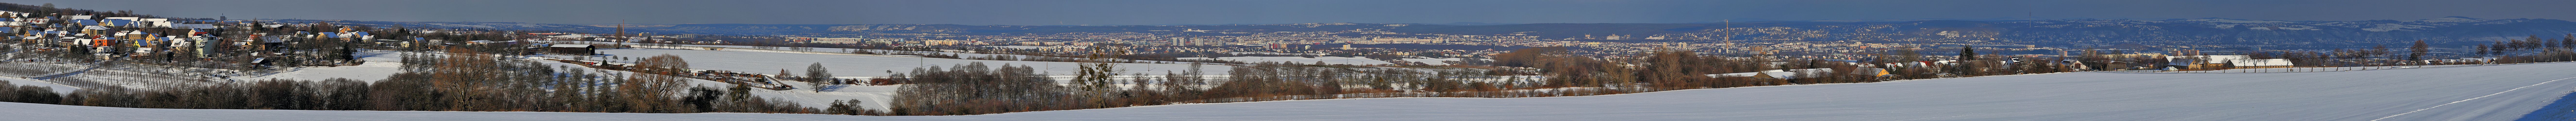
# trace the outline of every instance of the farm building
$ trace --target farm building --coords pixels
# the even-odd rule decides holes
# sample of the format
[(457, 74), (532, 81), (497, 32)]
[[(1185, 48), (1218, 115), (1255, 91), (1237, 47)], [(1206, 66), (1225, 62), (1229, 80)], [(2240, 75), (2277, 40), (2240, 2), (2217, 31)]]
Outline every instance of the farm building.
[(547, 49), (555, 53), (567, 54), (582, 55), (596, 55), (596, 49), (594, 46), (587, 44), (555, 44), (547, 47)]
[(2188, 70), (2200, 70), (2224, 68), (2229, 66), (2225, 66), (2228, 60), (2243, 59), (2251, 59), (2251, 56), (2241, 55), (2204, 55), (2202, 56), (2166, 56), (2167, 65), (2176, 67), (2177, 69)]
[(2234, 60), (2226, 60), (2228, 64), (2232, 66), (2231, 69), (2244, 69), (2267, 68), (2288, 68), (2294, 65), (2290, 60), (2286, 59), (2236, 59)]

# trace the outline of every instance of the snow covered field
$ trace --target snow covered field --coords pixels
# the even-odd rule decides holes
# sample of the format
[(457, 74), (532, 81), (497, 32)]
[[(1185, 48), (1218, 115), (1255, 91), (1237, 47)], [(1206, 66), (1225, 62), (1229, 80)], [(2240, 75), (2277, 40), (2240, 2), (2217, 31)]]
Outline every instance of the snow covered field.
[[(275, 74), (255, 75), (233, 78), (245, 80), (274, 79), (291, 79), (317, 81), (332, 78), (346, 78), (369, 82), (380, 81), (396, 73), (401, 73), (400, 53), (407, 52), (379, 50), (359, 51), (356, 56), (368, 62), (366, 64), (354, 66), (322, 67), (318, 66), (308, 67), (298, 67)], [(765, 98), (776, 98), (794, 102), (806, 106), (820, 108), (824, 107), (834, 100), (860, 100), (862, 104), (869, 108), (883, 109), (890, 98), (896, 86), (851, 86), (829, 91), (816, 91), (802, 82), (785, 81), (780, 83), (800, 87), (793, 90), (753, 90), (752, 94)], [(696, 79), (688, 79), (691, 84), (708, 87), (729, 87), (734, 84)], [(528, 59), (552, 66), (580, 67), (577, 65), (541, 60)], [(625, 75), (629, 72), (616, 71), (592, 70), (592, 73), (615, 75)], [(794, 70), (801, 72), (803, 65), (799, 64)], [(67, 88), (61, 92), (70, 92)], [(698, 60), (692, 57), (692, 61)], [(19, 83), (23, 85), (29, 83)]]
[[(394, 74), (402, 72), (399, 51), (379, 50), (368, 50), (355, 53), (354, 56), (367, 62), (363, 64), (354, 66), (347, 66), (325, 67), (319, 66), (297, 67), (291, 70), (273, 74), (244, 77), (236, 77), (236, 79), (286, 79), (309, 80), (323, 80), (331, 78), (345, 78), (369, 82), (380, 81)], [(534, 61), (547, 62), (541, 60)]]
[[(952, 55), (964, 58), (976, 58), (983, 57), (1004, 56), (1020, 58), (1045, 58), (1045, 56), (1019, 55), (1009, 54), (997, 54), (965, 53), (974, 51), (968, 50), (938, 50), (941, 51), (952, 51), (950, 52), (918, 51), (898, 50), (860, 49), (838, 48), (803, 48), (808, 50), (797, 50), (805, 52), (838, 53), (846, 53), (860, 51), (865, 51), (883, 54), (889, 56), (919, 57), (912, 55), (894, 55), (897, 54), (939, 54)], [(745, 50), (741, 48), (765, 48), (761, 46), (716, 45), (687, 45), (683, 44), (675, 46), (701, 47), (736, 48), (727, 50), (734, 51), (756, 51), (781, 52), (783, 51), (760, 50)], [(613, 44), (608, 42), (574, 41), (539, 41), (537, 42), (556, 43), (579, 44)], [(1191, 63), (1189, 62), (1149, 61), (1148, 61), (1141, 61), (1141, 63)], [(798, 47), (774, 47), (780, 50), (791, 50)], [(1007, 46), (993, 46), (996, 47), (1002, 47), (1011, 48)], [(1038, 47), (1036, 46), (1019, 46), (1022, 47)], [(630, 45), (637, 43), (625, 43)], [(644, 57), (650, 55), (640, 55)], [(787, 52), (795, 52), (793, 51), (784, 51)]]
[(1281, 63), (1289, 63), (1312, 64), (1319, 62), (1327, 64), (1369, 65), (1381, 65), (1394, 64), (1389, 62), (1371, 59), (1366, 57), (1343, 57), (1319, 56), (1314, 58), (1298, 57), (1218, 57), (1214, 58), (1198, 57), (1193, 57), (1177, 58), (1184, 60), (1222, 60), (1252, 63), (1272, 62)]
[[(1472, 59), (1470, 58), (1427, 58), (1429, 59), (1421, 58), (1406, 58), (1400, 60), (1411, 62), (1415, 62), (1424, 63), (1424, 64), (1437, 66), (1442, 65), (1452, 65), (1446, 61), (1463, 61), (1466, 59)], [(1491, 59), (1478, 59), (1476, 60), (1491, 61)]]
[(2232, 69), (2220, 70), (2198, 71), (2165, 71), (2156, 73), (2269, 73), (2292, 72), (2315, 72), (2338, 71), (2374, 70), (2395, 69), (2431, 68), (2459, 67), (2468, 66), (2489, 66), (2487, 65), (2422, 65), (2420, 66), (2378, 66), (2356, 67), (2309, 67), (2287, 68), (2272, 68), (2250, 69)]
[[(650, 49), (603, 49), (598, 53), (638, 58), (664, 54), (680, 56), (690, 63), (691, 69), (725, 70), (750, 73), (773, 74), (782, 69), (790, 70), (790, 73), (802, 73), (809, 64), (820, 62), (836, 76), (845, 77), (878, 77), (888, 75), (888, 70), (897, 73), (907, 73), (915, 67), (934, 66), (946, 66), (976, 62), (981, 62), (993, 66), (998, 66), (1002, 64), (1027, 65), (1046, 73), (1069, 75), (1077, 71), (1080, 63), (1067, 62), (1016, 61), (953, 59), (885, 56), (788, 53), (704, 50)], [(1127, 73), (1161, 74), (1165, 72), (1180, 72), (1192, 64), (1154, 64), (1132, 63), (1113, 63)], [(1214, 65), (1205, 65), (1202, 70), (1210, 74), (1223, 74), (1232, 66)], [(569, 57), (548, 57), (552, 58), (571, 58)]]
[(0, 77), (0, 81), (4, 81), (9, 82), (10, 85), (0, 85), (1, 86), (36, 86), (47, 87), (58, 93), (63, 93), (67, 94), (78, 89), (77, 87), (68, 86), (64, 85), (52, 84), (48, 82), (38, 81), (29, 79), (19, 78), (4, 77)]
[(1373, 98), (1194, 104), (956, 116), (854, 116), (803, 114), (706, 113), (684, 114), (518, 112), (238, 110), (113, 108), (12, 103), (0, 103), (0, 118), (43, 120), (1836, 120), (2289, 120), (2377, 120), (2400, 121), (2444, 120), (2513, 120), (2575, 89), (2576, 63), (2301, 73), (2146, 74), (2126, 73), (2064, 73), (1916, 80), (1870, 83), (1798, 85), (1689, 90), (1594, 96), (1515, 98)]

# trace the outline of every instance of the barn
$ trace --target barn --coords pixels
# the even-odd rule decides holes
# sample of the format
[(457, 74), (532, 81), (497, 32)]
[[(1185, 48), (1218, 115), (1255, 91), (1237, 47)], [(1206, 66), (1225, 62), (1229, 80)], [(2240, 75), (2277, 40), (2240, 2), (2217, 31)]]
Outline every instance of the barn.
[(2180, 67), (2179, 69), (2186, 70), (2211, 70), (2225, 68), (2229, 60), (2244, 59), (2251, 59), (2251, 56), (2243, 55), (2204, 55), (2200, 56), (2165, 56), (2169, 66)]
[(555, 53), (565, 54), (582, 55), (596, 55), (596, 49), (594, 46), (587, 44), (555, 44), (547, 47), (547, 49)]
[(2232, 65), (2231, 69), (2244, 69), (2267, 68), (2288, 68), (2294, 65), (2290, 60), (2286, 59), (2235, 59), (2233, 60), (2226, 60), (2228, 65)]

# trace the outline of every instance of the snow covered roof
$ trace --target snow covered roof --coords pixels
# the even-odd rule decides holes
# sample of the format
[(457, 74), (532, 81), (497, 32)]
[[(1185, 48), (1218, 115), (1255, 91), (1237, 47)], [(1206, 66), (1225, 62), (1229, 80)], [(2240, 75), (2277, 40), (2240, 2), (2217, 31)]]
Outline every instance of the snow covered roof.
[(178, 29), (212, 29), (217, 28), (212, 24), (177, 24), (175, 25), (170, 26), (167, 28)]
[(132, 20), (122, 19), (109, 19), (105, 21), (109, 26), (129, 26), (133, 24)]
[(2482, 57), (2478, 58), (2460, 58), (2452, 62), (2491, 62), (2500, 59), (2499, 57)]
[(1714, 74), (1706, 74), (1712, 78), (1716, 78), (1735, 77), (1746, 77), (1759, 75), (1755, 73), (1761, 73), (1759, 72), (1745, 72), (1743, 73), (1736, 73)]
[(581, 48), (587, 48), (592, 47), (592, 45), (586, 44), (554, 44), (556, 45), (551, 45), (547, 47), (562, 47)]
[(2226, 60), (2226, 62), (2235, 66), (2293, 66), (2292, 62), (2286, 59), (2233, 59), (2231, 60)]
[[(2225, 63), (2224, 60), (2247, 59), (2251, 59), (2251, 56), (2241, 55), (2205, 55), (2203, 56), (2167, 56), (2168, 65), (2179, 65), (2202, 64)], [(2207, 62), (2197, 62), (2200, 60), (2214, 60)]]

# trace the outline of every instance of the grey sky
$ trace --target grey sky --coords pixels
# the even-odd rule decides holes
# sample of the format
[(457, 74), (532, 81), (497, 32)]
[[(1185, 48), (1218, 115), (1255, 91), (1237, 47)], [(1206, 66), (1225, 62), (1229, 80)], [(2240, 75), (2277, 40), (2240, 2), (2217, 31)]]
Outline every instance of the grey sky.
[(2520, 18), (2576, 19), (2576, 14), (2563, 14), (2576, 9), (2576, 0), (1310, 0), (945, 0), (923, 1), (863, 0), (0, 0), (4, 2), (35, 5), (52, 2), (60, 7), (105, 10), (130, 10), (153, 15), (212, 18), (221, 15), (237, 19), (329, 19), (391, 21), (442, 21), (564, 23), (573, 24), (630, 22), (638, 23), (861, 24), (1096, 25), (1356, 22), (1363, 23), (1439, 23), (1462, 22), (1512, 23), (1666, 23), (1713, 22), (1725, 19), (1816, 20), (1956, 18), (2082, 18), (2149, 19), (2210, 17), (2273, 20), (2412, 20), (2455, 15), (2489, 19)]

